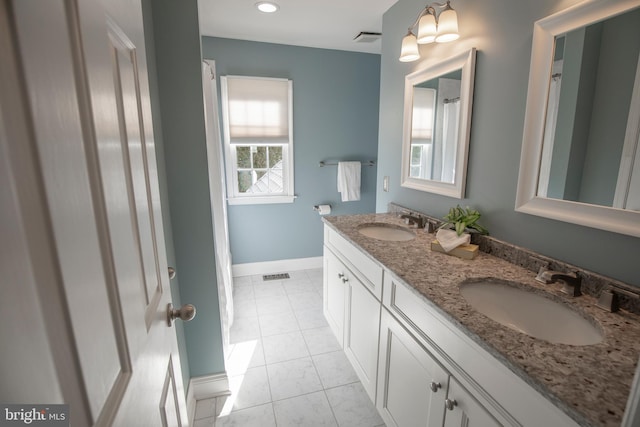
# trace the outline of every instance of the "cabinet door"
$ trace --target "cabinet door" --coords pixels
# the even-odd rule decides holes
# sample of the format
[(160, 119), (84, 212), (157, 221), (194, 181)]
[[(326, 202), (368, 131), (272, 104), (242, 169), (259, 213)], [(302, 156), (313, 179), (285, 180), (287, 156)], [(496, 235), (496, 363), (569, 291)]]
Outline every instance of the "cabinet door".
[(444, 403), (448, 387), (448, 373), (440, 366), (426, 349), (416, 341), (412, 335), (384, 309), (381, 314), (381, 325), (377, 398), (376, 405), (387, 426), (409, 427), (418, 426), (426, 427), (442, 425), (445, 411)]
[(345, 337), (345, 352), (361, 381), (371, 400), (375, 402), (375, 396), (378, 362), (378, 345), (380, 318), (380, 303), (361, 281), (351, 274), (348, 279), (348, 309), (346, 314)]
[(339, 259), (326, 247), (324, 249), (324, 269), (323, 310), (326, 319), (337, 338), (342, 348), (343, 347), (344, 337), (345, 300), (347, 285), (347, 270)]
[(480, 403), (476, 401), (470, 393), (465, 389), (452, 377), (450, 380), (448, 395), (445, 405), (448, 410), (446, 411), (444, 427), (486, 427), (501, 426)]

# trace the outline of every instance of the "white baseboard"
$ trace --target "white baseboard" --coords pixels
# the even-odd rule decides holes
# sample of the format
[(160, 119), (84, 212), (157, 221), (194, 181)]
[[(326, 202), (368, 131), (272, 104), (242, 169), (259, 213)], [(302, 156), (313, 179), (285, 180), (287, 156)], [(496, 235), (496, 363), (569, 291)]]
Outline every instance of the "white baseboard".
[(281, 260), (255, 263), (236, 264), (232, 266), (232, 273), (234, 277), (267, 274), (271, 274), (301, 270), (322, 268), (323, 264), (323, 257), (312, 257), (310, 258), (305, 258)]
[(200, 400), (222, 396), (229, 395), (230, 393), (228, 377), (226, 373), (220, 373), (222, 374), (206, 375), (207, 376), (194, 377), (190, 379), (186, 398), (187, 402), (187, 408), (189, 420), (193, 421), (195, 417), (196, 403), (199, 399)]

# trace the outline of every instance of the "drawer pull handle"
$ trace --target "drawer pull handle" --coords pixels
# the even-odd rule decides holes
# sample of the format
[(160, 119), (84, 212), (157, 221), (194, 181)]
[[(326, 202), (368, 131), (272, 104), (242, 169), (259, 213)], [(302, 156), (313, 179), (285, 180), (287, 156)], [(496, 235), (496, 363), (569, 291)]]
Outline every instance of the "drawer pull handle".
[(430, 389), (435, 393), (442, 387), (441, 384), (442, 383), (437, 383), (434, 381), (433, 380), (430, 384)]
[(457, 406), (457, 401), (454, 399), (448, 399), (448, 397), (445, 401), (445, 405), (446, 409), (450, 410), (450, 411), (454, 409), (455, 406)]

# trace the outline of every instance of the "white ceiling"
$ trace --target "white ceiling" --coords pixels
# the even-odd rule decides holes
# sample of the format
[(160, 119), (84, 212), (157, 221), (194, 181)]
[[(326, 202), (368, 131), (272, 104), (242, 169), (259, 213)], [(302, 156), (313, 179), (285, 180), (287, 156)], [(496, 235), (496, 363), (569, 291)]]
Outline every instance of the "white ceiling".
[(381, 40), (370, 43), (358, 43), (353, 40), (360, 32), (382, 32), (382, 15), (398, 0), (274, 0), (281, 7), (277, 13), (266, 14), (257, 10), (254, 5), (259, 0), (198, 0), (200, 29), (202, 35), (283, 44), (372, 53), (381, 53)]

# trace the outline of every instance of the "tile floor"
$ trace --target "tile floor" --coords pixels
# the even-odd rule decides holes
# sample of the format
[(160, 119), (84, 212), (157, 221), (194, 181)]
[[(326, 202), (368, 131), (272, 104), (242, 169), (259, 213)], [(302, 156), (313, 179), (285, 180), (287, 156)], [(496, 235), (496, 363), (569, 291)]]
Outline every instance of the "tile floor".
[(289, 280), (263, 281), (261, 276), (234, 277), (234, 302), (235, 320), (230, 332), (231, 348), (227, 368), (232, 396), (197, 401), (194, 427), (268, 427), (305, 426), (376, 427), (384, 425), (328, 325), (322, 313), (322, 269), (291, 271)]

